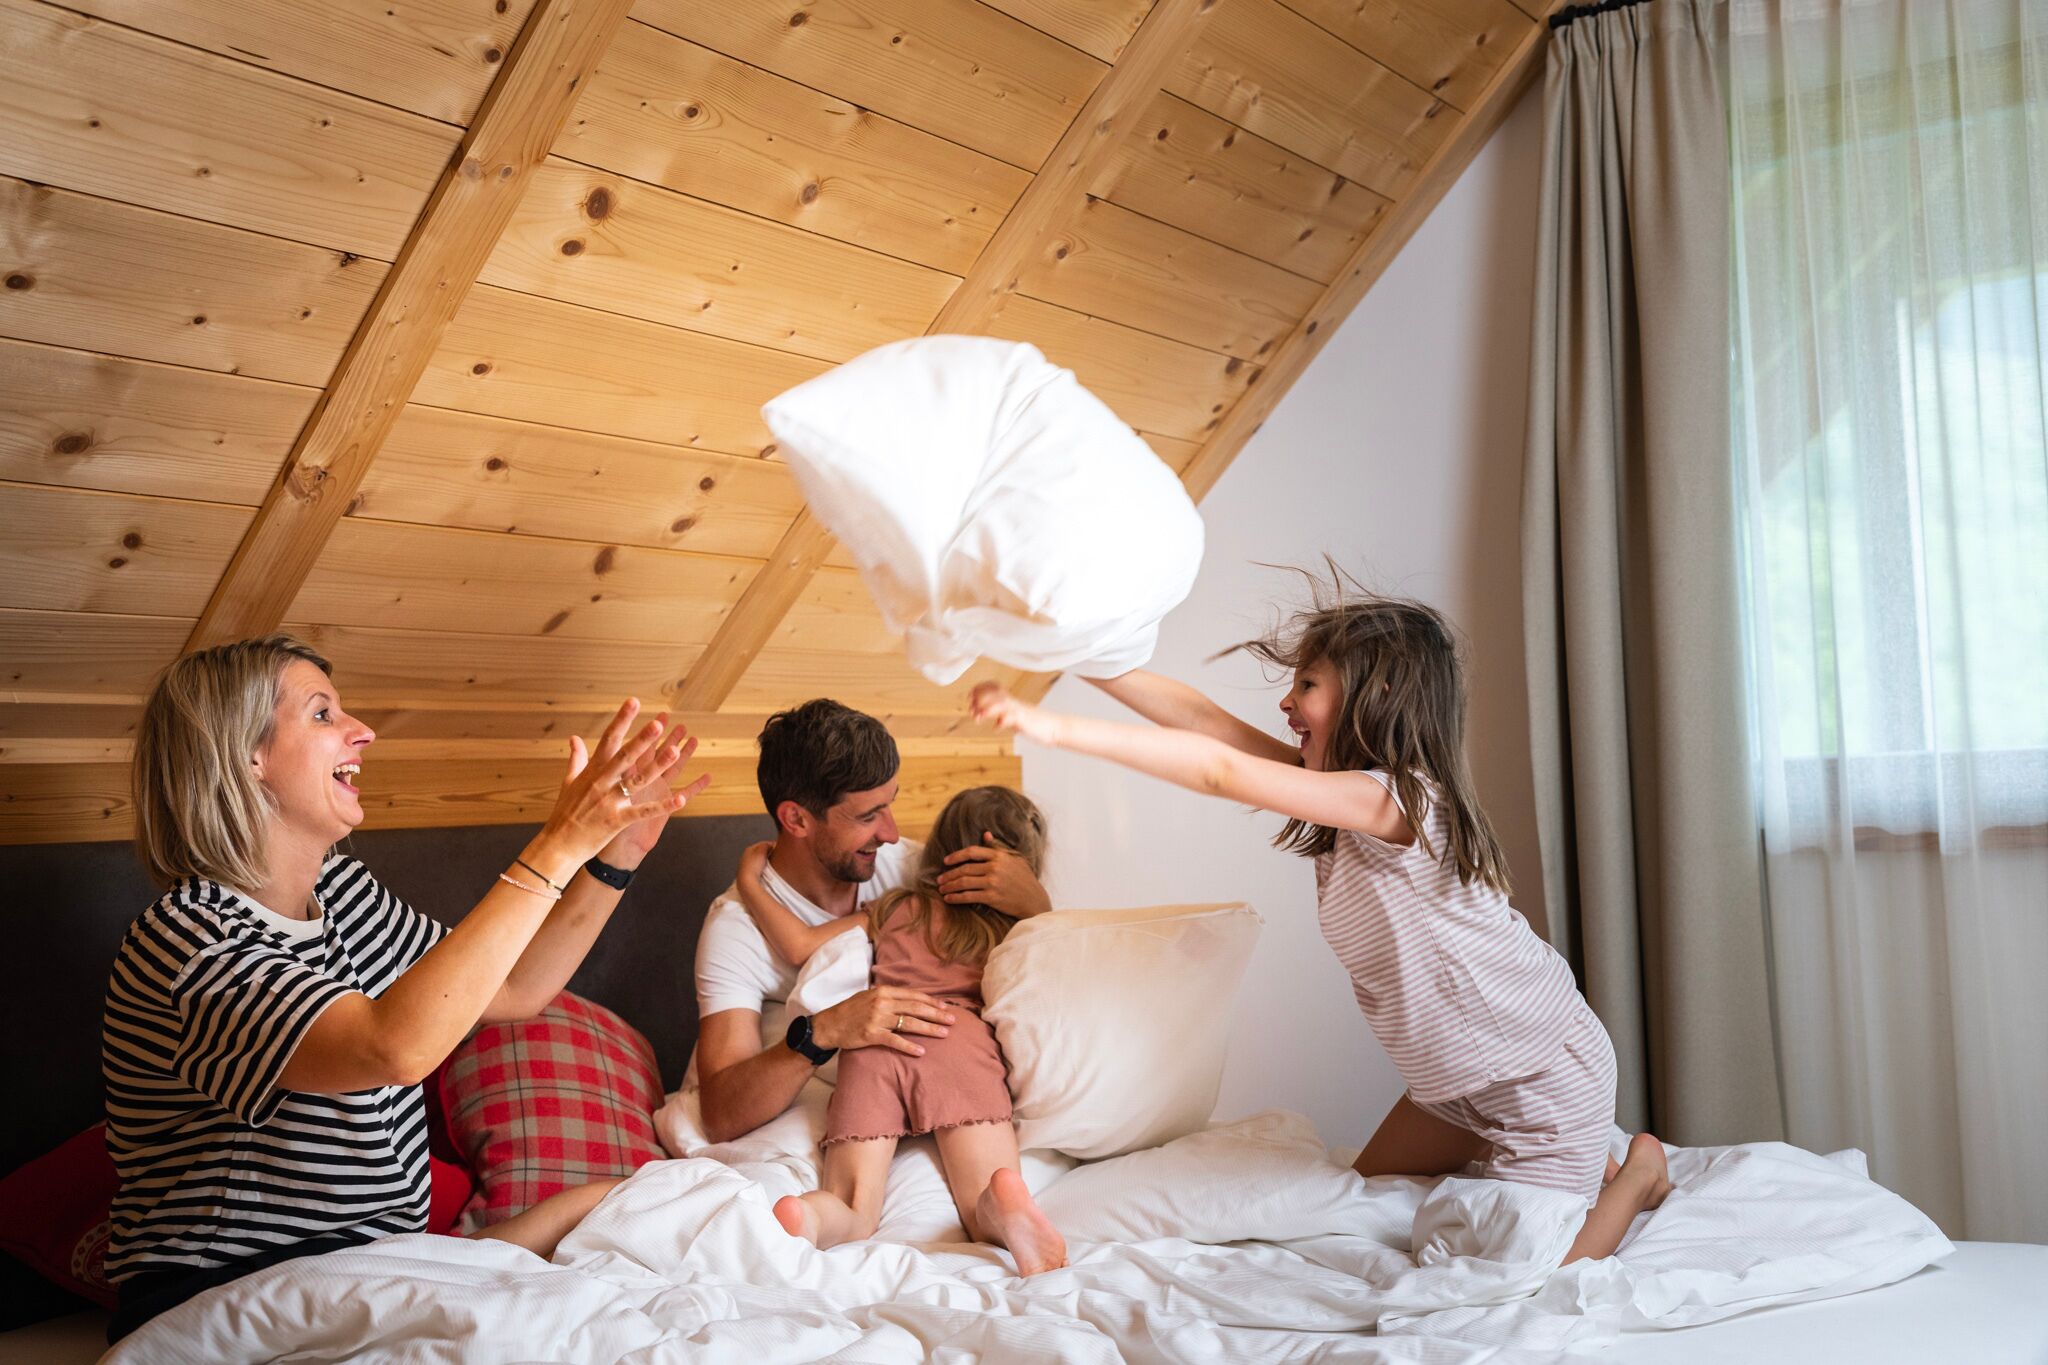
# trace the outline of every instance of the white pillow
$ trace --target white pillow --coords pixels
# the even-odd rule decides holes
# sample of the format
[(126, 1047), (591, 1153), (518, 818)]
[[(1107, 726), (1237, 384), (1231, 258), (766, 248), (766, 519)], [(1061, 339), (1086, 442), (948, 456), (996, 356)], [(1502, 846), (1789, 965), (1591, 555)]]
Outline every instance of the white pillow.
[(995, 1029), (1007, 1059), (1021, 1148), (1053, 1148), (1082, 1159), (1107, 1157), (1162, 1143), (1205, 1128), (1216, 1103), (1235, 995), (1263, 920), (1241, 904), (1056, 912), (1024, 921), (991, 953), (984, 971), (985, 1016)]
[(1115, 676), (1150, 659), (1160, 619), (1187, 595), (1200, 564), (1202, 523), (1179, 480), (1111, 410), (1030, 345), (977, 337), (937, 336), (886, 344), (782, 394), (762, 410), (814, 514), (848, 547), (888, 625), (905, 634), (910, 661), (935, 683), (951, 683), (980, 655), (1032, 671), (1072, 670), (1087, 676)]

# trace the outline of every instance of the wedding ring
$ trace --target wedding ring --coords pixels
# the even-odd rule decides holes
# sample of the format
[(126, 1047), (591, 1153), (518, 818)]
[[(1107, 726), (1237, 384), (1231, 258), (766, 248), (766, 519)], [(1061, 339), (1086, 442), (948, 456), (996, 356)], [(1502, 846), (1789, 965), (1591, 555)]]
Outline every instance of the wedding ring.
[(633, 799), (633, 794), (625, 779), (621, 778), (619, 785), (619, 789), (623, 797), (630, 803)]
[(904, 1016), (899, 1014), (896, 1019), (893, 1031), (900, 1032), (903, 1026), (904, 1020)]

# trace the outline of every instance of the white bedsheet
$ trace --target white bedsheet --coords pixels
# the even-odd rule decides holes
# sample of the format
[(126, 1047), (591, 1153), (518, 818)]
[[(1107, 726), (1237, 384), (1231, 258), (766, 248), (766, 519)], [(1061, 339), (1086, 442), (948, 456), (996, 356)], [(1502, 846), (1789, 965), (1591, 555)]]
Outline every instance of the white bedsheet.
[[(1043, 1203), (1070, 1238), (1071, 1266), (1024, 1281), (999, 1251), (944, 1241), (859, 1243), (821, 1253), (783, 1233), (769, 1211), (774, 1199), (804, 1187), (806, 1164), (785, 1155), (732, 1167), (702, 1158), (652, 1163), (607, 1198), (548, 1263), (505, 1244), (413, 1235), (275, 1267), (199, 1297), (145, 1326), (108, 1357), (114, 1362), (356, 1359), (614, 1361), (1005, 1360), (1530, 1362), (1613, 1341), (1617, 1334), (1711, 1321), (1758, 1307), (1841, 1295), (1908, 1276), (1952, 1250), (1925, 1216), (1866, 1179), (1855, 1153), (1823, 1158), (1775, 1143), (1671, 1153), (1680, 1190), (1637, 1225), (1617, 1259), (1556, 1269), (1581, 1216), (1570, 1198), (1488, 1180), (1362, 1180), (1330, 1162), (1305, 1118), (1275, 1112), (1064, 1175), (1040, 1169)], [(913, 1149), (899, 1183), (929, 1211), (935, 1168)]]

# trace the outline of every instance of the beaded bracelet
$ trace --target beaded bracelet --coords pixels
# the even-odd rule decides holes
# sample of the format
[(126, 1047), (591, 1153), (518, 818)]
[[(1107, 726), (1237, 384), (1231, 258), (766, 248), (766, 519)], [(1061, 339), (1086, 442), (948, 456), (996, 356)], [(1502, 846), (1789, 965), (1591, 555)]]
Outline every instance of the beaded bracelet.
[(498, 876), (498, 880), (529, 894), (535, 895), (549, 901), (559, 901), (562, 895), (561, 891), (551, 886), (547, 889), (536, 888), (511, 877), (502, 871)]

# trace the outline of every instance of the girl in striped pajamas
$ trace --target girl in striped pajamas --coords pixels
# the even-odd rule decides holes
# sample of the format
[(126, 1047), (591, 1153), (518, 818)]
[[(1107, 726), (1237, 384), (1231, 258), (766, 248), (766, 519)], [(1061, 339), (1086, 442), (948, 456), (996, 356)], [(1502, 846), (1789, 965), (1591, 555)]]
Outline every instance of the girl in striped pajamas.
[(1605, 1154), (1615, 1111), (1615, 1057), (1604, 1028), (1578, 991), (1568, 965), (1510, 905), (1504, 858), (1473, 791), (1463, 751), (1464, 685), (1452, 631), (1442, 615), (1418, 602), (1342, 592), (1295, 615), (1284, 631), (1242, 647), (1294, 675), (1281, 707), (1296, 741), (1292, 747), (1234, 717), (1188, 686), (1139, 670), (1097, 684), (1155, 724), (1152, 728), (1044, 712), (985, 682), (972, 695), (976, 717), (1048, 745), (1094, 754), (1177, 784), (1288, 817), (1275, 843), (1315, 860), (1322, 933), (1351, 977), (1358, 1004), (1408, 1086), (1355, 1163), (1361, 1176), (1445, 1176), (1479, 1160), (1489, 1176), (1581, 1195), (1593, 1206), (1566, 1260), (1610, 1255), (1639, 1211), (1659, 1205), (1670, 1188), (1662, 1144), (1638, 1134), (1618, 1167)]

